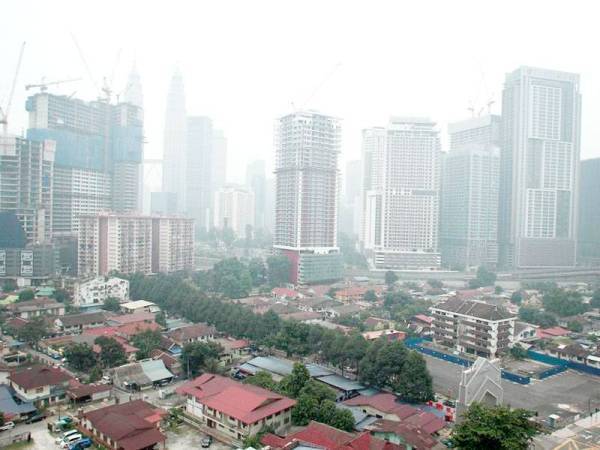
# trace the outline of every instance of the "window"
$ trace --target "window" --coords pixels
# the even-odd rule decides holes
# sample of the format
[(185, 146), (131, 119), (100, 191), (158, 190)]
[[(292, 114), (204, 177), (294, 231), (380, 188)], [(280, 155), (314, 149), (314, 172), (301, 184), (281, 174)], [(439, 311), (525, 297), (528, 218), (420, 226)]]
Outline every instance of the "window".
[(43, 392), (44, 388), (43, 390), (43, 387), (38, 388), (36, 389), (36, 393), (40, 393)]

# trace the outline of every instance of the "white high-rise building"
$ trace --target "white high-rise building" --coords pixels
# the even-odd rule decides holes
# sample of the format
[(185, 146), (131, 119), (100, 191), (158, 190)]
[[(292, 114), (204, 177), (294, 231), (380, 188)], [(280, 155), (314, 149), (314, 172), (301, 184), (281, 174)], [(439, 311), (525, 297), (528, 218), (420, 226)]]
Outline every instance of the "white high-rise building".
[(341, 260), (337, 243), (338, 160), (341, 138), (341, 125), (338, 119), (311, 111), (298, 111), (278, 119), (276, 127), (276, 195), (274, 248), (287, 256), (292, 264), (291, 282), (307, 283), (338, 279), (341, 275)]
[(439, 132), (431, 120), (424, 118), (408, 118), (392, 117), (387, 128), (377, 127), (363, 131), (364, 186), (363, 227), (362, 239), (364, 247), (378, 269), (428, 269), (439, 268), (440, 256), (438, 249), (438, 240), (441, 156)]
[(248, 237), (248, 232), (252, 232), (254, 225), (255, 200), (254, 193), (243, 187), (235, 186), (226, 186), (216, 191), (214, 198), (214, 226), (219, 229), (230, 228), (238, 238), (244, 238)]
[[(134, 61), (133, 66), (128, 78), (124, 94), (124, 101), (139, 107), (138, 112), (140, 120), (143, 124), (144, 110), (144, 105), (143, 92), (141, 78), (137, 70), (137, 67)], [(149, 205), (150, 197), (150, 191), (144, 188), (144, 181), (143, 148), (142, 150), (142, 166), (138, 173), (137, 181), (138, 185), (138, 212), (143, 211), (145, 204)]]
[(162, 187), (162, 192), (170, 192), (177, 195), (177, 203), (179, 211), (184, 212), (187, 205), (186, 200), (186, 179), (187, 157), (187, 122), (185, 96), (183, 79), (181, 73), (177, 70), (172, 77), (167, 100), (167, 106), (165, 118)]
[(503, 137), (501, 152), (499, 226), (500, 266), (529, 268), (542, 267), (574, 267), (576, 260), (576, 232), (578, 173), (580, 149), (581, 99), (579, 88), (579, 75), (570, 73), (529, 67), (521, 67), (506, 76), (502, 105)]
[(450, 267), (463, 268), (483, 265), (489, 268), (495, 267), (497, 263), (497, 225), (499, 176), (501, 117), (493, 115), (488, 115), (454, 123), (449, 125), (450, 143), (450, 151), (445, 157), (443, 174), (440, 235), (440, 246), (443, 265)]

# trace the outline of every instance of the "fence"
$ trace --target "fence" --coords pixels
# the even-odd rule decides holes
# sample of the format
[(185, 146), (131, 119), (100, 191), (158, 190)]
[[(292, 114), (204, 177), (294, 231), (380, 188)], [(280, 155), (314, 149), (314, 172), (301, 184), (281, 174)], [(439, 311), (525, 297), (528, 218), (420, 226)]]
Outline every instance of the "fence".
[(523, 376), (512, 373), (502, 369), (501, 374), (502, 378), (503, 378), (509, 381), (524, 385), (530, 384), (531, 380), (529, 376)]
[(567, 370), (567, 366), (564, 364), (562, 365), (557, 365), (546, 370), (538, 374), (537, 377), (541, 380), (557, 374)]
[(564, 366), (566, 371), (566, 368), (572, 369), (581, 372), (586, 373), (591, 375), (600, 376), (600, 368), (594, 367), (573, 361), (565, 360), (545, 354), (536, 352), (530, 349), (527, 353), (529, 358), (540, 362), (556, 366)]

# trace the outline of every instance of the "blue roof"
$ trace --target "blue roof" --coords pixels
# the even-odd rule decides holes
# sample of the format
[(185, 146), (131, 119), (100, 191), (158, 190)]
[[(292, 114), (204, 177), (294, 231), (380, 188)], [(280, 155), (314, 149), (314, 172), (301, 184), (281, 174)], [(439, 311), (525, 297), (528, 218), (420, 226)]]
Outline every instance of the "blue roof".
[(18, 414), (27, 414), (36, 411), (36, 407), (30, 402), (21, 402), (19, 403), (15, 400), (16, 394), (12, 388), (8, 385), (0, 384), (0, 409), (3, 413)]

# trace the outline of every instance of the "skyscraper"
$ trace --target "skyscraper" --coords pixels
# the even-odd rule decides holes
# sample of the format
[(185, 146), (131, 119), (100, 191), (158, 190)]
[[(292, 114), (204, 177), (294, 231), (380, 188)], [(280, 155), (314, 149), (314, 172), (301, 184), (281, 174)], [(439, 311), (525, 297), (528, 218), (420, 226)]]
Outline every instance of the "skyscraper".
[(213, 159), (214, 165), (212, 170), (214, 175), (213, 178), (213, 190), (215, 191), (225, 186), (227, 182), (227, 139), (223, 130), (219, 129), (213, 129)]
[(265, 208), (266, 204), (267, 186), (265, 166), (265, 160), (255, 160), (247, 165), (246, 174), (246, 184), (254, 196), (254, 209), (253, 213), (254, 219), (254, 226), (259, 229), (265, 228), (266, 214)]
[[(52, 235), (52, 187), (54, 172), (55, 142), (51, 141), (38, 142), (11, 136), (0, 136), (0, 212), (15, 214), (25, 235), (27, 244), (50, 242)], [(0, 234), (12, 234), (8, 228), (0, 231)]]
[(392, 117), (387, 129), (378, 127), (363, 131), (364, 183), (363, 244), (377, 268), (398, 269), (430, 269), (439, 267), (440, 257), (438, 246), (439, 201), (441, 157), (439, 133), (431, 120), (424, 118), (408, 118)]
[(176, 194), (179, 211), (184, 212), (187, 206), (186, 193), (187, 142), (187, 121), (185, 96), (183, 79), (181, 74), (177, 69), (171, 80), (167, 101), (167, 105), (165, 118), (162, 184), (162, 191)]
[(503, 139), (501, 151), (499, 227), (500, 263), (503, 267), (529, 268), (538, 267), (572, 267), (576, 260), (576, 226), (578, 170), (580, 148), (581, 98), (579, 91), (579, 76), (575, 74), (529, 67), (521, 67), (506, 76), (502, 103)]
[[(143, 124), (144, 110), (143, 90), (142, 87), (141, 78), (137, 70), (137, 67), (134, 61), (133, 66), (128, 78), (124, 93), (124, 102), (138, 107), (139, 119)], [(137, 210), (142, 212), (144, 208), (144, 204), (149, 202), (149, 190), (147, 193), (144, 187), (144, 167), (143, 163), (144, 159), (142, 153), (142, 164), (138, 171), (139, 171), (138, 180), (138, 193), (139, 191)]]
[(237, 238), (251, 238), (254, 226), (254, 213), (255, 209), (254, 204), (255, 201), (254, 194), (246, 188), (239, 186), (230, 185), (221, 188), (216, 191), (214, 195), (214, 227), (221, 229), (229, 228), (234, 232)]
[(106, 208), (122, 212), (138, 210), (139, 202), (139, 174), (143, 151), (143, 124), (139, 107), (127, 103), (111, 104), (104, 100), (88, 102), (65, 96), (58, 96), (43, 92), (28, 98), (26, 105), (29, 116), (28, 138), (36, 141), (51, 140), (56, 142), (53, 194), (53, 235), (73, 235), (77, 233), (79, 216), (83, 214), (92, 214)]
[(600, 162), (600, 158), (592, 159), (581, 161), (580, 168), (579, 203), (578, 235), (577, 262), (586, 265), (591, 265), (596, 266), (600, 265)]
[(341, 260), (337, 241), (338, 155), (340, 150), (341, 126), (338, 119), (311, 111), (298, 111), (278, 119), (276, 127), (276, 195), (274, 248), (287, 256), (292, 264), (291, 281), (303, 284), (341, 278)]
[(195, 219), (198, 228), (208, 230), (211, 224), (211, 212), (214, 195), (214, 145), (212, 120), (204, 116), (189, 116), (187, 120), (187, 142), (185, 194), (186, 202), (185, 211), (187, 215)]
[(450, 151), (445, 157), (442, 188), (440, 246), (443, 265), (451, 267), (469, 267), (482, 265), (490, 268), (496, 266), (498, 254), (497, 247), (497, 221), (498, 203), (501, 118), (492, 114), (455, 123), (449, 125), (450, 143)]

